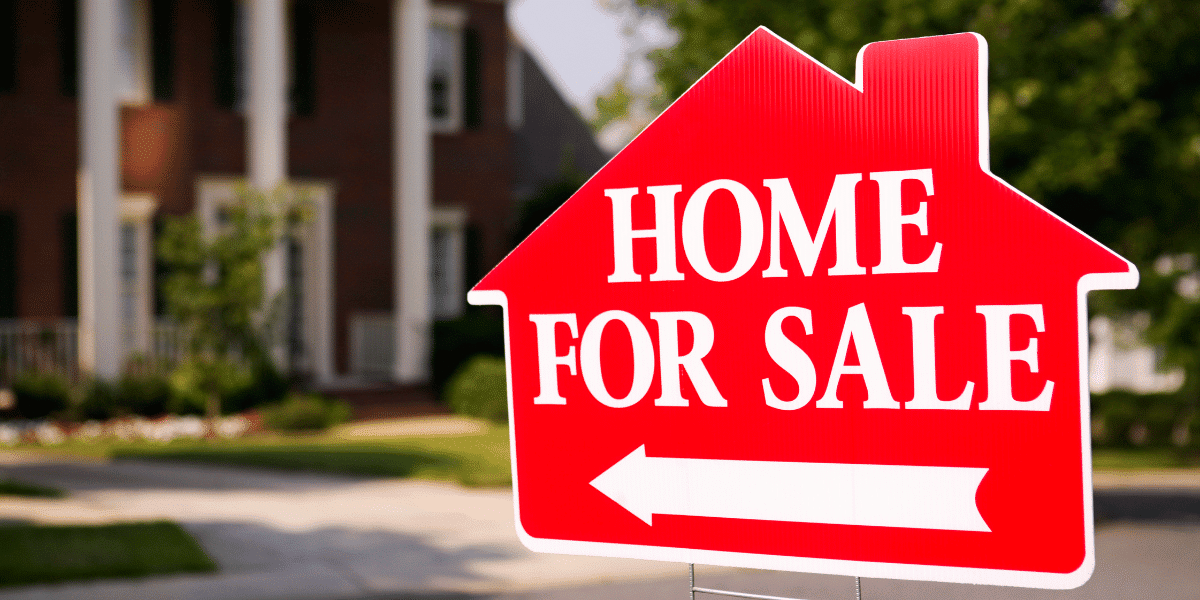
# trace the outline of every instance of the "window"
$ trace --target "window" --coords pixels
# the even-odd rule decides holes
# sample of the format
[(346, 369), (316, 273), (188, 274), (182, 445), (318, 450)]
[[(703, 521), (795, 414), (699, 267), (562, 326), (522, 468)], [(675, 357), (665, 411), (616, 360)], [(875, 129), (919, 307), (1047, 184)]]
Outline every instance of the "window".
[(174, 40), (174, 1), (156, 0), (151, 3), (151, 35), (153, 99), (162, 103), (173, 100), (175, 83), (174, 70)]
[(524, 80), (523, 65), (523, 49), (517, 40), (510, 38), (509, 42), (507, 60), (506, 102), (507, 120), (509, 127), (514, 130), (519, 129), (523, 126), (524, 118), (524, 95), (523, 84)]
[(18, 246), (16, 216), (14, 212), (0, 212), (0, 318), (11, 318), (16, 317), (17, 293), (17, 268)]
[(438, 320), (454, 319), (462, 314), (465, 294), (464, 278), (464, 241), (463, 228), (466, 218), (465, 210), (458, 208), (435, 207), (431, 213), (430, 242), (431, 246), (430, 263), (431, 278), (430, 285), (430, 298), (433, 317)]
[(146, 0), (118, 0), (117, 62), (116, 66), (117, 84), (116, 95), (122, 102), (135, 104), (144, 103), (148, 100), (150, 88), (149, 83), (150, 74), (148, 45), (149, 35), (148, 17)]
[(312, 115), (315, 109), (316, 89), (315, 59), (316, 55), (316, 30), (315, 7), (312, 0), (298, 0), (292, 4), (291, 15), (291, 85), (290, 90), (291, 108), (294, 114), (301, 116)]
[(118, 245), (119, 309), (122, 321), (121, 334), (124, 348), (131, 352), (147, 352), (151, 350), (152, 329), (154, 309), (154, 253), (152, 245), (153, 225), (157, 204), (151, 196), (142, 194), (133, 194), (122, 197), (120, 209), (120, 223), (118, 233)]
[[(76, 0), (58, 0), (58, 27), (57, 31), (59, 54), (59, 84), (60, 90), (64, 96), (73, 97), (77, 95), (78, 81), (78, 47), (77, 34), (78, 4)], [(73, 316), (75, 313), (63, 313)]]
[(463, 26), (466, 19), (466, 11), (457, 7), (435, 5), (430, 8), (431, 23), (428, 44), (429, 103), (432, 131), (448, 133), (458, 131), (463, 125)]
[(138, 264), (138, 232), (135, 224), (130, 222), (122, 222), (119, 229), (120, 299), (120, 310), (123, 326), (122, 335), (123, 347), (127, 349), (134, 348), (136, 334), (138, 278), (139, 273)]
[(305, 264), (304, 247), (300, 241), (293, 238), (288, 238), (286, 256), (286, 308), (287, 312), (286, 341), (289, 363), (292, 369), (306, 371), (311, 370), (310, 358), (304, 337), (305, 309)]
[(0, 0), (0, 92), (10, 92), (16, 88), (17, 60), (18, 56), (17, 47), (17, 40), (18, 30), (16, 18), (16, 0)]
[(235, 109), (241, 106), (245, 97), (244, 77), (246, 52), (244, 31), (246, 16), (241, 2), (236, 0), (214, 0), (213, 63), (214, 101), (220, 108)]
[[(151, 3), (147, 0), (117, 0), (117, 50), (115, 92), (120, 101), (127, 104), (142, 104), (150, 100), (167, 101), (172, 100), (174, 87), (174, 4), (165, 0)], [(62, 94), (74, 98), (78, 93), (80, 72), (79, 68), (78, 21), (80, 6), (78, 0), (57, 0), (57, 33), (59, 56), (59, 87)]]
[(482, 72), (483, 60), (482, 41), (479, 34), (476, 30), (468, 28), (463, 31), (463, 116), (464, 126), (469, 129), (479, 129), (483, 123), (483, 107)]
[(62, 314), (67, 317), (77, 317), (79, 308), (79, 277), (78, 244), (78, 220), (76, 211), (69, 211), (60, 218), (60, 238), (62, 254), (61, 282), (62, 298)]

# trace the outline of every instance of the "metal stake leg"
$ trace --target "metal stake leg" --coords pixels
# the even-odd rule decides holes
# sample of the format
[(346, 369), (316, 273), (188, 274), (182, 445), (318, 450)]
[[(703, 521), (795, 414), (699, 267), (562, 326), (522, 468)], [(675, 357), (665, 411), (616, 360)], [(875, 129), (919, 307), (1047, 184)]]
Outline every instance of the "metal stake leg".
[[(689, 563), (689, 586), (690, 590), (689, 594), (690, 600), (695, 600), (695, 596), (697, 592), (708, 594), (756, 600), (801, 600), (799, 599), (725, 590), (696, 587), (695, 580), (694, 563)], [(861, 591), (858, 577), (855, 577), (856, 591), (856, 600), (861, 600)]]
[(689, 578), (690, 600), (695, 600), (695, 582), (694, 567), (694, 563), (689, 563)]
[(857, 575), (855, 578), (855, 600), (861, 600), (861, 584), (860, 579)]

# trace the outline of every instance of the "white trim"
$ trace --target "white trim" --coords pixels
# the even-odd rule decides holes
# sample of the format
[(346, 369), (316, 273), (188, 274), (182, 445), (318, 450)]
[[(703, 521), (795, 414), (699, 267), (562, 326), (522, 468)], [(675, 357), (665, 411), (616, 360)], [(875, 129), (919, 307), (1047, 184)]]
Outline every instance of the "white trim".
[(430, 20), (427, 0), (393, 0), (392, 20), (393, 162), (393, 200), (394, 270), (393, 283), (395, 342), (393, 377), (400, 383), (423, 383), (428, 379), (432, 321), (429, 303), (429, 216), (431, 201), (431, 143), (428, 99), (427, 56)]
[(77, 196), (79, 268), (79, 314), (78, 357), (81, 370), (106, 378), (118, 376), (121, 366), (119, 353), (103, 350), (120, 347), (120, 315), (117, 298), (117, 207), (120, 184), (119, 116), (114, 74), (116, 69), (116, 0), (93, 0), (79, 4), (79, 60), (81, 68), (79, 109), (80, 139)]
[[(515, 518), (518, 538), (533, 551), (674, 561), (740, 567), (762, 568), (839, 575), (1062, 589), (1077, 588), (1089, 579), (1095, 567), (1095, 544), (1092, 487), (1087, 347), (1088, 343), (1086, 296), (1087, 291), (1103, 289), (1129, 289), (1137, 285), (1138, 271), (1132, 263), (1112, 252), (1128, 267), (1125, 272), (1087, 274), (1080, 278), (1077, 288), (1080, 406), (1080, 418), (1082, 486), (1080, 492), (1085, 540), (1085, 556), (1080, 566), (1073, 572), (1064, 574), (993, 569), (838, 560), (634, 545), (534, 538), (521, 525), (518, 474), (515, 452), (511, 455)], [(467, 301), (475, 305), (496, 305), (502, 307), (504, 315), (505, 352), (510, 416), (513, 411), (509, 308), (505, 292), (497, 290), (471, 290)], [(981, 136), (978, 151), (981, 170), (1028, 202), (1041, 209), (1101, 248), (1108, 249), (990, 172), (986, 136)], [(988, 121), (986, 97), (987, 45), (983, 37), (972, 33), (978, 44), (979, 92), (979, 120), (981, 133), (986, 129)], [(856, 83), (845, 82), (858, 91), (863, 92), (863, 58), (866, 46), (857, 55)], [(517, 422), (510, 425), (510, 445), (515, 451)], [(791, 47), (817, 65), (822, 65), (789, 43)], [(764, 31), (787, 43), (765, 28), (759, 27)]]
[[(247, 68), (246, 140), (247, 150), (247, 178), (253, 187), (268, 193), (285, 182), (287, 175), (287, 119), (289, 111), (287, 96), (286, 0), (253, 0), (245, 4), (248, 25), (246, 45), (249, 53), (246, 62)], [(280, 245), (265, 255), (263, 279), (265, 298), (271, 298), (286, 287), (286, 250)], [(274, 364), (287, 369), (288, 353), (286, 341), (280, 336), (267, 341)]]
[[(305, 321), (303, 336), (306, 346), (311, 349), (311, 362), (305, 366), (320, 384), (335, 380), (334, 351), (336, 338), (334, 285), (335, 281), (334, 250), (335, 246), (334, 209), (337, 188), (332, 182), (320, 180), (296, 180), (287, 182), (292, 191), (299, 193), (312, 205), (312, 221), (302, 225), (298, 232), (303, 249), (304, 287), (303, 292)], [(246, 183), (243, 178), (223, 176), (199, 176), (196, 181), (196, 210), (204, 231), (211, 232), (217, 228), (217, 208), (233, 200), (237, 187)], [(286, 260), (286, 254), (280, 251), (280, 260)]]
[(292, 181), (293, 188), (313, 207), (313, 219), (302, 226), (300, 241), (304, 249), (304, 285), (305, 343), (311, 350), (309, 368), (319, 384), (331, 381), (336, 377), (334, 362), (335, 335), (335, 297), (334, 293), (335, 269), (333, 254), (335, 246), (334, 210), (336, 189), (332, 182), (301, 180)]

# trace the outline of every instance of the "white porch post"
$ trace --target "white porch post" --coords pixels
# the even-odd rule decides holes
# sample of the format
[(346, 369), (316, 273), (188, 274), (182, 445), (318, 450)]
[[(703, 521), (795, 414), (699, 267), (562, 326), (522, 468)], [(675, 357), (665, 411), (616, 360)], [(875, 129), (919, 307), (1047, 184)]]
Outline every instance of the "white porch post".
[[(259, 190), (269, 192), (284, 182), (287, 175), (287, 114), (286, 77), (287, 71), (285, 43), (286, 21), (285, 0), (244, 0), (248, 15), (248, 20), (247, 123), (247, 174), (250, 185)], [(265, 257), (264, 272), (264, 291), (266, 299), (272, 299), (285, 288), (286, 255), (283, 246), (277, 246)], [(286, 368), (287, 353), (284, 336), (276, 335), (270, 342), (275, 364)]]
[(428, 380), (431, 324), (431, 309), (429, 299), (430, 274), (429, 237), (431, 140), (428, 110), (426, 61), (429, 11), (428, 0), (393, 0), (392, 20), (393, 112), (393, 142), (394, 322), (395, 348), (393, 374), (396, 381), (403, 383), (419, 383)]
[(81, 369), (111, 379), (119, 374), (123, 357), (120, 334), (122, 327), (118, 298), (117, 206), (119, 195), (118, 107), (115, 88), (117, 11), (116, 0), (85, 0), (79, 7), (80, 39), (79, 49), (82, 72), (79, 106), (80, 136), (80, 170), (78, 184), (79, 316), (78, 358)]

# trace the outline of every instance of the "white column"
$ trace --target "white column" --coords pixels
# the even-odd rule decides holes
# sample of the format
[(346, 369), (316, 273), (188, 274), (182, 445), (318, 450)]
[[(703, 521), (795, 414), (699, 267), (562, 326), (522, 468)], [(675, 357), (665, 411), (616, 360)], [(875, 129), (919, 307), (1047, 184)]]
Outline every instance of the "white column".
[[(287, 174), (287, 125), (288, 107), (286, 89), (286, 11), (285, 0), (244, 0), (248, 18), (247, 103), (247, 174), (250, 185), (264, 192), (272, 191), (285, 181)], [(286, 287), (286, 256), (284, 247), (276, 246), (264, 259), (264, 291), (266, 299), (271, 300)], [(286, 335), (277, 335), (269, 342), (276, 365), (287, 367)], [(273, 324), (279, 327), (287, 326), (285, 320)], [(276, 315), (280, 319), (285, 319), (285, 315)]]
[(429, 11), (428, 0), (394, 0), (392, 32), (393, 70), (393, 197), (395, 333), (393, 376), (400, 383), (420, 383), (428, 380), (431, 324), (429, 295), (430, 277), (429, 235), (431, 142), (427, 94), (428, 90), (426, 61)]
[(117, 210), (119, 183), (118, 107), (115, 90), (117, 10), (116, 0), (85, 0), (79, 7), (80, 39), (79, 49), (82, 72), (79, 106), (80, 136), (80, 169), (78, 185), (79, 314), (79, 362), (81, 369), (109, 379), (118, 375), (124, 354), (120, 344), (121, 320), (118, 299), (118, 261)]

